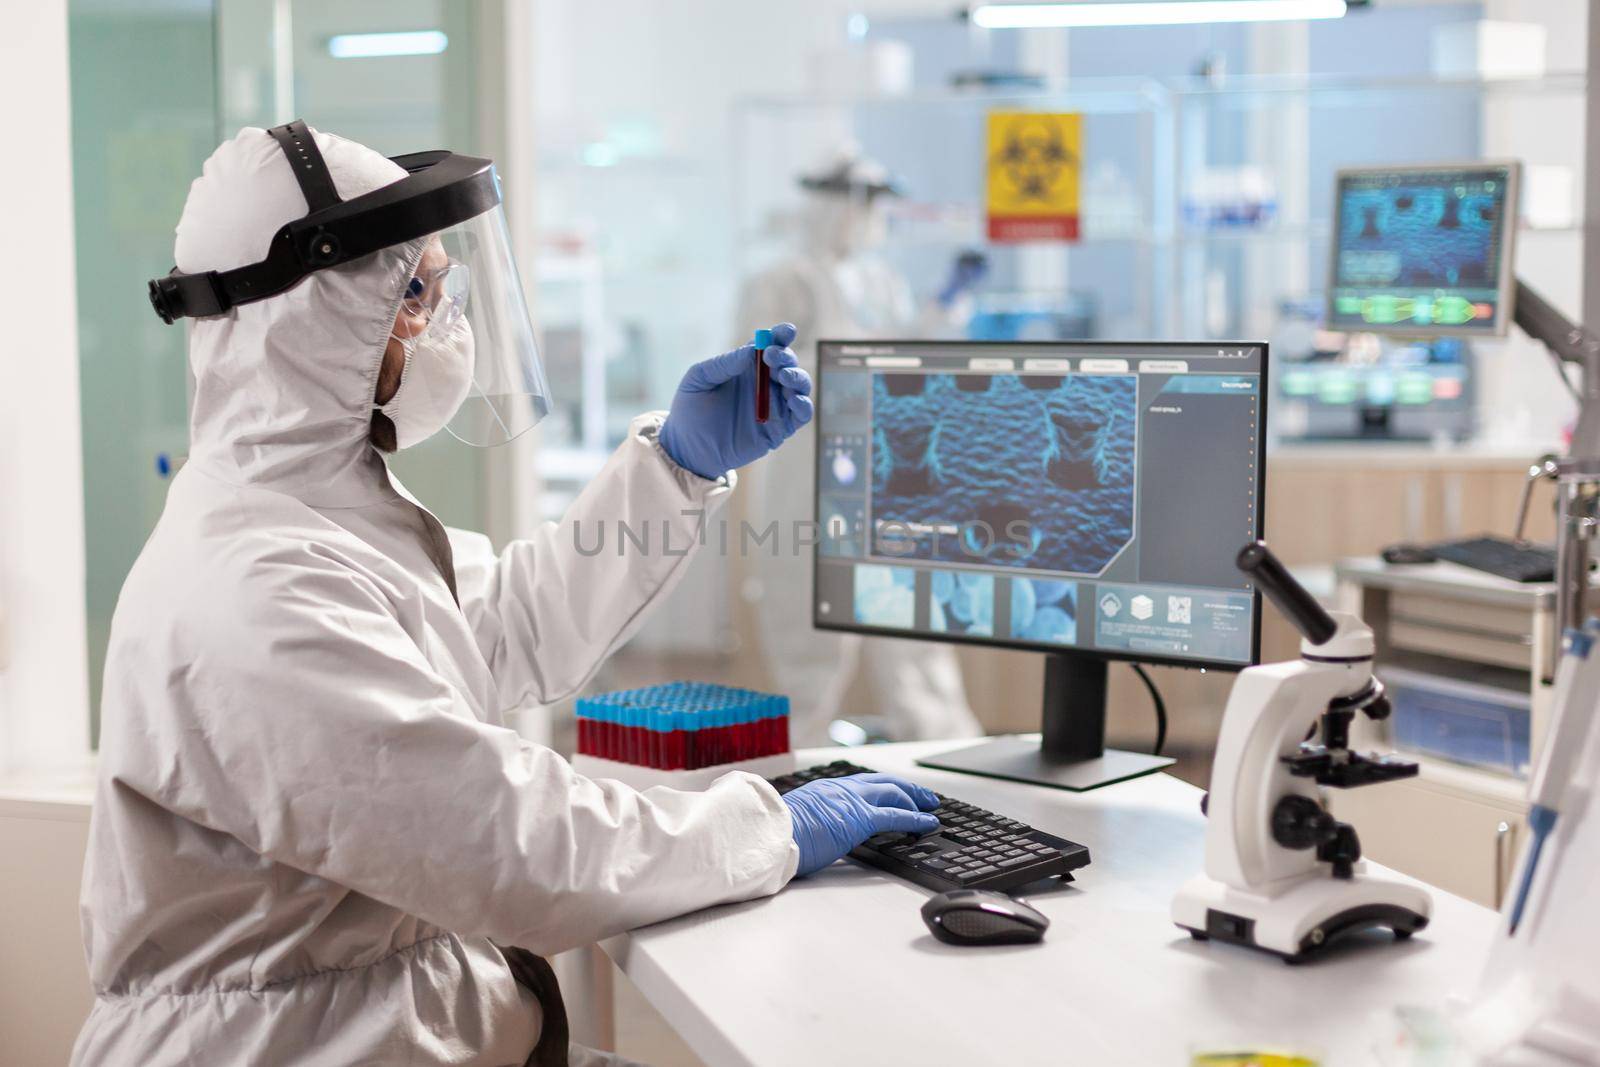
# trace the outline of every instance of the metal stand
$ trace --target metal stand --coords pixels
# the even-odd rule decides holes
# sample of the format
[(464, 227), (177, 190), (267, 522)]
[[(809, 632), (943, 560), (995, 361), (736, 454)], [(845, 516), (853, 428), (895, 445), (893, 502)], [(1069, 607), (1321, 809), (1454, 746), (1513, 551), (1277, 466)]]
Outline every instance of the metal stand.
[(1053, 654), (1046, 657), (1041, 741), (1037, 743), (1017, 737), (1004, 737), (978, 745), (917, 760), (918, 765), (1079, 791), (1084, 791), (1162, 770), (1176, 762), (1171, 758), (1105, 748), (1107, 661), (1091, 656)]
[[(1600, 337), (1566, 318), (1520, 279), (1516, 287), (1514, 322), (1532, 338), (1544, 344), (1558, 363), (1558, 373), (1565, 373), (1559, 364), (1572, 363), (1581, 368), (1581, 385), (1575, 394), (1580, 410), (1567, 457), (1542, 465), (1557, 483), (1558, 502), (1555, 625), (1550, 628), (1552, 645), (1547, 661), (1552, 672), (1562, 653), (1562, 634), (1566, 628), (1581, 627), (1589, 614), (1587, 604), (1590, 562), (1600, 511)], [(1519, 515), (1519, 536), (1524, 515)]]

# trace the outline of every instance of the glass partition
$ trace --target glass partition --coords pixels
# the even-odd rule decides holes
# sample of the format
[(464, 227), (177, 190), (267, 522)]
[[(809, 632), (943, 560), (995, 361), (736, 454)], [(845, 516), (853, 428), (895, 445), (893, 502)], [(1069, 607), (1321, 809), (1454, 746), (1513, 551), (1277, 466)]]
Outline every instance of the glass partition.
[(84, 469), (87, 604), (92, 736), (97, 739), (100, 684), (111, 615), (124, 579), (163, 506), (169, 467), (181, 459), (187, 443), (185, 331), (162, 324), (152, 312), (145, 292), (145, 280), (171, 270), (174, 229), (190, 182), (216, 143), (215, 16), (210, 2), (159, 0), (133, 5), (97, 0), (74, 0), (69, 6), (72, 123)]
[[(247, 125), (268, 126), (299, 116), (315, 127), (352, 139), (388, 155), (437, 148), (492, 154), (479, 139), (475, 5), (431, 0), (345, 0), (337, 4), (287, 0), (217, 0), (219, 140)], [(486, 454), (440, 435), (393, 457), (391, 465), (400, 480), (447, 524), (482, 529), (487, 504)], [(439, 34), (429, 39), (393, 42), (372, 35), (398, 32)]]

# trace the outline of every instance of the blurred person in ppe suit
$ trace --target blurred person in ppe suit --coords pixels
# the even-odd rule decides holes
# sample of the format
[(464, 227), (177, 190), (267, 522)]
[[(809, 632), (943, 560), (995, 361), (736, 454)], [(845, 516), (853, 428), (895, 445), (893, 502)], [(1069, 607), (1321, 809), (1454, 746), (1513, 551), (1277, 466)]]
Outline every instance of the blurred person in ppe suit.
[[(799, 249), (745, 282), (739, 301), (740, 324), (770, 321), (773, 308), (784, 308), (805, 343), (797, 347), (801, 368), (816, 374), (816, 340), (891, 339), (934, 339), (959, 335), (971, 313), (970, 291), (986, 273), (986, 261), (971, 251), (958, 256), (939, 295), (919, 307), (906, 278), (881, 254), (887, 230), (884, 201), (903, 195), (883, 167), (846, 144), (820, 168), (798, 179), (805, 198)], [(850, 736), (832, 725), (845, 714), (845, 694), (858, 674), (866, 684), (875, 714), (892, 740), (968, 737), (983, 732), (967, 701), (958, 660), (950, 647), (926, 642), (817, 631), (795, 623), (795, 605), (810, 603), (813, 565), (810, 551), (765, 565), (751, 587), (760, 587), (755, 606), (764, 658), (776, 689), (791, 695), (791, 729), (795, 745), (818, 745)], [(806, 429), (796, 446), (775, 454), (753, 478), (749, 520), (759, 529), (775, 521), (787, 532), (814, 518), (814, 431)]]
[[(564, 1002), (544, 956), (703, 906), (758, 897), (836, 859), (875, 831), (930, 831), (937, 799), (927, 790), (877, 774), (806, 786), (782, 797), (757, 776), (731, 772), (701, 794), (583, 779), (560, 757), (504, 728), (502, 712), (530, 699), (547, 704), (579, 689), (681, 575), (698, 526), (734, 489), (734, 471), (780, 444), (811, 417), (810, 379), (796, 367), (787, 323), (762, 354), (748, 347), (691, 366), (667, 414), (644, 415), (566, 516), (495, 554), (485, 536), (445, 528), (391, 475), (384, 455), (445, 429), (469, 444), (501, 444), (532, 427), (549, 403), (489, 161), (440, 151), (390, 158), (296, 121), (267, 131), (248, 127), (216, 150), (191, 188), (177, 230), (174, 272), (150, 283), (152, 305), (166, 322), (186, 317), (194, 388), (189, 455), (116, 606), (105, 672), (100, 756), (81, 913), (95, 1003), (74, 1047), (73, 1064), (154, 1067), (195, 1063), (552, 1065), (604, 1061), (568, 1042)], [(604, 530), (649, 524), (678, 550), (624, 553)], [(773, 419), (758, 426), (750, 416), (756, 357), (771, 367)]]

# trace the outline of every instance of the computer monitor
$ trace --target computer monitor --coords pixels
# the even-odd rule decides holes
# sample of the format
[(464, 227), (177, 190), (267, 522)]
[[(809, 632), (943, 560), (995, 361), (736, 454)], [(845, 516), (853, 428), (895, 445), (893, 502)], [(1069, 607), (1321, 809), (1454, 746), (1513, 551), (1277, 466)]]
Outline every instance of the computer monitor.
[(1339, 350), (1287, 352), (1282, 344), (1275, 348), (1274, 394), (1272, 401), (1278, 440), (1338, 440), (1431, 441), (1467, 439), (1474, 429), (1477, 398), (1473, 380), (1478, 360), (1470, 345), (1460, 337), (1377, 337), (1361, 334), (1321, 334), (1348, 342)]
[(1042, 744), (1009, 737), (925, 760), (928, 765), (1083, 790), (1159, 769), (1172, 760), (1104, 748), (1107, 662), (1115, 659), (1231, 670), (1254, 664), (1259, 656), (1260, 597), (1233, 563), (1238, 549), (1262, 534), (1262, 451), (1267, 345), (1257, 342), (1151, 343), (1087, 342), (822, 342), (819, 349), (814, 620), (816, 628), (1031, 650), (1047, 654)]
[(1512, 320), (1515, 284), (1512, 271), (1520, 166), (1516, 161), (1463, 164), (1347, 169), (1336, 173), (1333, 251), (1327, 293), (1327, 324), (1330, 329), (1428, 335), (1503, 336)]

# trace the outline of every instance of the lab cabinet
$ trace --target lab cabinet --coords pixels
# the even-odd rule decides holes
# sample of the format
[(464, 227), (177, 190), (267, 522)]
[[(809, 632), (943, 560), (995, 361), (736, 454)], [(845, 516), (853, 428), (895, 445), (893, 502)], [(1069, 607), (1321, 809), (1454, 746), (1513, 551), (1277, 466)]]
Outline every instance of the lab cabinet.
[(1345, 559), (1335, 567), (1340, 608), (1359, 613), (1373, 628), (1377, 645), (1375, 674), (1394, 688), (1393, 713), (1382, 723), (1362, 722), (1352, 738), (1359, 746), (1396, 750), (1420, 763), (1419, 776), (1375, 789), (1331, 794), (1333, 812), (1356, 825), (1368, 857), (1486, 905), (1499, 906), (1526, 826), (1525, 780), (1549, 720), (1553, 651), (1554, 585), (1517, 583), (1446, 563), (1394, 566), (1371, 557)]
[[(1282, 445), (1269, 449), (1264, 506), (1267, 538), (1287, 565), (1328, 564), (1343, 558), (1375, 554), (1385, 545), (1403, 541), (1422, 542), (1492, 533), (1510, 537), (1527, 468), (1544, 446), (1531, 442), (1523, 449), (1465, 447), (1437, 450), (1422, 446)], [(1532, 499), (1526, 536), (1538, 541), (1554, 542), (1554, 496), (1548, 486), (1539, 485)]]
[(1334, 791), (1331, 807), (1337, 817), (1356, 826), (1365, 857), (1486, 906), (1499, 909), (1524, 835), (1526, 808), (1519, 784), (1426, 761), (1419, 778), (1369, 789)]

